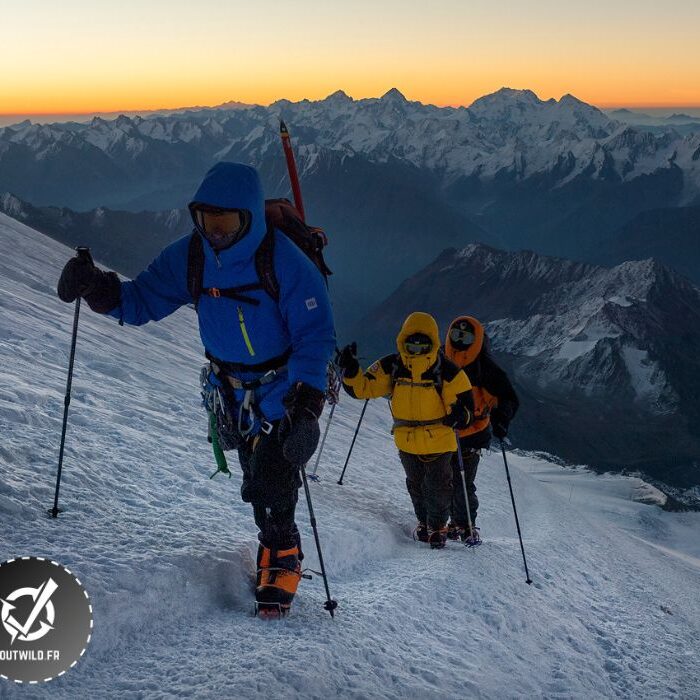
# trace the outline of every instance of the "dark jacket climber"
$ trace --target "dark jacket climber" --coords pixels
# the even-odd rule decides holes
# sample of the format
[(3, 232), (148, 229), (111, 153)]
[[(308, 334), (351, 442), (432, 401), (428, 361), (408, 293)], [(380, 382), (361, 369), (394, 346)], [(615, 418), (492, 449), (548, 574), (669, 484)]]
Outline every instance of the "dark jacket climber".
[[(483, 326), (477, 319), (469, 316), (460, 316), (451, 323), (446, 335), (444, 354), (465, 371), (471, 382), (474, 401), (474, 415), (472, 423), (466, 428), (459, 431), (459, 445), (462, 453), (472, 526), (474, 531), (479, 502), (476, 493), (475, 479), (480, 458), (480, 449), (489, 447), (492, 433), (499, 439), (506, 438), (509, 425), (518, 410), (519, 402), (513, 387), (506, 374), (496, 363), (487, 351), (487, 340)], [(452, 539), (465, 539), (469, 534), (469, 525), (458, 461), (456, 453), (452, 460), (453, 470), (453, 498), (448, 536)]]

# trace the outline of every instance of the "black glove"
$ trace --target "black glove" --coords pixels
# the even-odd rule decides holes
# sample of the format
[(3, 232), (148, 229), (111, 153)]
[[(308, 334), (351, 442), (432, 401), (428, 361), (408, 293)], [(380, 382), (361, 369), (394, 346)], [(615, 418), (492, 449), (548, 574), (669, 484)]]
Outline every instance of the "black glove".
[(494, 411), (491, 415), (491, 423), (492, 431), (495, 437), (502, 440), (507, 436), (508, 432), (509, 422), (500, 412)]
[(471, 414), (467, 407), (457, 401), (453, 406), (449, 414), (444, 418), (443, 423), (449, 427), (459, 430), (462, 430), (467, 428), (471, 422)]
[(121, 284), (116, 273), (102, 271), (95, 266), (89, 256), (80, 256), (69, 259), (62, 272), (57, 287), (58, 296), (63, 302), (71, 303), (79, 297), (83, 297), (93, 311), (100, 313), (106, 313), (118, 306), (121, 300)]
[(294, 465), (301, 466), (307, 463), (313, 455), (319, 442), (320, 432), (318, 421), (322, 411), (325, 397), (323, 392), (303, 382), (297, 382), (286, 394), (283, 401), (286, 410), (285, 417), (281, 420), (278, 430), (278, 436), (285, 459)]
[(336, 364), (344, 371), (344, 377), (351, 378), (355, 377), (360, 370), (360, 365), (357, 356), (357, 342), (353, 342), (345, 346), (338, 354)]

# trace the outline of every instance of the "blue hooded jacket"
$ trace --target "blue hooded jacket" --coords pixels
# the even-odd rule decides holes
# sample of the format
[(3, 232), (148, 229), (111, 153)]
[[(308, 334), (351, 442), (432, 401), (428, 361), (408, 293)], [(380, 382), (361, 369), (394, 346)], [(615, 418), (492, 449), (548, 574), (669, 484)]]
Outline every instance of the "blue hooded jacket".
[[(273, 265), (280, 289), (279, 302), (274, 301), (263, 289), (246, 293), (260, 300), (257, 306), (222, 297), (200, 296), (198, 307), (200, 336), (205, 349), (213, 356), (226, 362), (258, 365), (291, 351), (286, 368), (275, 381), (256, 389), (256, 405), (266, 419), (272, 421), (284, 416), (282, 398), (292, 384), (301, 381), (323, 391), (326, 387), (326, 367), (335, 346), (335, 334), (331, 308), (324, 278), (303, 252), (281, 232), (275, 231)], [(253, 215), (249, 230), (242, 239), (229, 248), (216, 253), (203, 236), (204, 260), (203, 287), (222, 289), (259, 282), (255, 266), (255, 253), (266, 233), (263, 190), (257, 173), (253, 168), (241, 164), (221, 162), (210, 169), (196, 193), (193, 201), (223, 208), (247, 209)], [(133, 326), (161, 319), (193, 300), (187, 287), (187, 268), (190, 234), (167, 246), (150, 265), (132, 281), (122, 282), (120, 305), (109, 314)], [(261, 372), (241, 372), (236, 375), (239, 379), (250, 381), (261, 377)], [(236, 390), (236, 401), (243, 401), (243, 391)]]

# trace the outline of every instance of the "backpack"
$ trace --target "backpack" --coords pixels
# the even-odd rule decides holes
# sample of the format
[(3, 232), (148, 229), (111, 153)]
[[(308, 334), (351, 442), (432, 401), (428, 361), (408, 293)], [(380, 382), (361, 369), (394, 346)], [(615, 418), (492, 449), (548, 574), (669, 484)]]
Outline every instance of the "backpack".
[(197, 231), (193, 232), (189, 243), (187, 269), (187, 285), (196, 310), (202, 293), (216, 297), (224, 296), (244, 303), (258, 305), (260, 301), (244, 293), (262, 288), (274, 301), (279, 302), (280, 287), (274, 268), (274, 230), (278, 229), (308, 256), (327, 281), (328, 276), (332, 274), (323, 257), (323, 249), (327, 244), (327, 238), (323, 230), (306, 224), (293, 204), (286, 198), (265, 200), (266, 233), (255, 254), (255, 268), (260, 282), (223, 289), (203, 287), (204, 259), (203, 241)]

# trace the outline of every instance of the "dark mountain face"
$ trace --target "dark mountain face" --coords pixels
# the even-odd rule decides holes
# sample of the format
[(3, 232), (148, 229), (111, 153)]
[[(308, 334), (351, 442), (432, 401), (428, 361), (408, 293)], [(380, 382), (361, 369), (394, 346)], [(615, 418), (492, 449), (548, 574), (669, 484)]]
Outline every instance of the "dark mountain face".
[(619, 229), (597, 241), (595, 248), (591, 250), (590, 255), (600, 260), (616, 263), (631, 259), (652, 257), (673, 268), (700, 285), (700, 206), (688, 207), (653, 209), (640, 213)]
[(354, 328), (366, 363), (395, 349), (395, 335), (410, 311), (423, 310), (435, 315), (443, 334), (452, 318), (468, 312), (486, 323), (494, 354), (510, 372), (522, 399), (522, 409), (513, 427), (514, 442), (523, 448), (546, 450), (573, 462), (585, 463), (602, 470), (638, 470), (667, 483), (685, 487), (700, 484), (700, 409), (697, 398), (700, 387), (700, 292), (684, 278), (653, 261), (628, 262), (611, 269), (536, 255), (530, 252), (508, 253), (477, 244), (458, 251), (446, 250), (433, 263), (408, 280)]
[[(472, 237), (464, 231), (477, 235), (479, 230), (465, 218), (447, 208), (438, 207), (423, 184), (424, 174), (414, 168), (380, 166), (354, 159), (350, 164), (330, 163), (332, 167), (345, 168), (347, 189), (343, 193), (334, 189), (321, 174), (310, 177), (305, 188), (311, 196), (309, 201), (320, 203), (307, 209), (309, 222), (334, 220), (334, 227), (326, 230), (330, 241), (326, 257), (334, 275), (330, 279), (337, 327), (342, 333), (365, 312), (419, 266), (432, 257), (435, 246), (463, 245)], [(99, 208), (85, 213), (57, 207), (35, 207), (9, 194), (0, 195), (0, 211), (69, 246), (86, 245), (92, 249), (95, 259), (130, 277), (134, 277), (170, 242), (190, 232), (192, 228), (189, 212), (185, 209), (156, 212), (130, 212)], [(344, 198), (357, 202), (357, 206), (339, 215)], [(263, 177), (269, 182), (284, 174), (264, 170)], [(385, 192), (386, 202), (377, 201)]]
[[(610, 263), (641, 256), (635, 253), (625, 258), (608, 258), (601, 260), (599, 241), (610, 236), (632, 218), (638, 215), (642, 207), (675, 207), (681, 199), (684, 187), (683, 173), (678, 167), (666, 167), (628, 181), (622, 181), (615, 177), (595, 179), (580, 175), (563, 185), (555, 186), (553, 174), (534, 176), (526, 181), (504, 180), (484, 194), (492, 200), (478, 213), (471, 208), (472, 199), (465, 194), (463, 200), (469, 214), (491, 234), (491, 239), (510, 249), (517, 249), (525, 245), (542, 253), (591, 261)], [(479, 207), (481, 198), (477, 197), (473, 202)], [(700, 265), (695, 271), (700, 274)]]
[(0, 198), (0, 211), (68, 246), (86, 245), (90, 247), (95, 260), (129, 277), (135, 277), (168, 244), (188, 231), (190, 224), (190, 216), (188, 210), (174, 210), (167, 212), (143, 212), (137, 213), (111, 210), (102, 208), (87, 212), (76, 212), (67, 208), (49, 207), (35, 207), (9, 194), (2, 194)]

